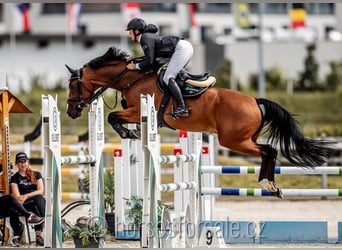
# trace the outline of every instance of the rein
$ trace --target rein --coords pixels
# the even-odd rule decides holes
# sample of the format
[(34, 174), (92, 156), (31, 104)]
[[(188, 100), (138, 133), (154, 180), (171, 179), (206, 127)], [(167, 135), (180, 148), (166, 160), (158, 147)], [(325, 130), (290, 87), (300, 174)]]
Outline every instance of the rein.
[(82, 110), (85, 107), (90, 104), (96, 99), (104, 92), (109, 88), (119, 81), (129, 70), (130, 69), (125, 68), (120, 74), (110, 81), (107, 85), (102, 87), (97, 91), (87, 100), (81, 100), (77, 106), (76, 109)]
[(149, 74), (153, 72), (152, 70), (150, 71), (145, 72), (143, 75), (142, 75), (136, 79), (126, 85), (120, 89), (121, 92), (127, 89), (140, 80)]
[[(90, 104), (101, 95), (109, 88), (116, 84), (129, 70), (130, 72), (130, 70), (126, 68), (121, 72), (113, 79), (106, 85), (100, 88), (99, 90), (92, 94), (90, 98), (86, 100), (81, 99), (78, 105), (74, 108), (80, 111), (85, 107), (86, 107)], [(146, 72), (142, 75), (130, 82), (126, 85), (119, 89), (120, 93), (126, 90), (134, 84), (146, 76), (153, 72), (152, 70)], [(73, 80), (77, 79), (78, 81), (78, 91), (81, 98), (81, 93), (80, 86), (82, 83), (81, 79), (82, 71), (80, 70), (79, 69), (77, 78), (75, 77), (71, 78), (71, 80)], [(74, 99), (68, 99), (68, 101), (74, 101)]]

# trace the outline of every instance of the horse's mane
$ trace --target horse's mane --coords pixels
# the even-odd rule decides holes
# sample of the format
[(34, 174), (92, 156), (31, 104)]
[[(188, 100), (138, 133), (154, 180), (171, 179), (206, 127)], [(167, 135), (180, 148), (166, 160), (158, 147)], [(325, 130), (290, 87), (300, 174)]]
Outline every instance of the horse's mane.
[(87, 65), (92, 68), (98, 69), (99, 68), (105, 63), (111, 61), (117, 60), (124, 61), (126, 62), (128, 57), (129, 57), (128, 53), (120, 49), (118, 49), (114, 46), (108, 49), (106, 53), (99, 57), (97, 57), (91, 60)]

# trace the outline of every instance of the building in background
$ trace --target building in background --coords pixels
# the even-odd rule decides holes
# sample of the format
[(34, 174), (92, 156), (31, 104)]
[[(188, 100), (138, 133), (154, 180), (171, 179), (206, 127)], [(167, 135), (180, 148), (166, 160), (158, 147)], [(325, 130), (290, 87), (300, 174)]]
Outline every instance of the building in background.
[[(242, 4), (238, 3), (144, 3), (123, 5), (118, 3), (83, 3), (81, 12), (79, 6), (74, 7), (74, 12), (69, 12), (68, 18), (68, 9), (65, 3), (32, 3), (21, 12), (28, 17), (29, 32), (16, 29), (19, 20), (15, 17), (14, 10), (19, 11), (16, 3), (0, 3), (0, 71), (8, 72), (9, 81), (22, 88), (28, 88), (27, 83), (32, 76), (39, 74), (45, 76), (47, 83), (68, 77), (63, 64), (79, 67), (84, 63), (96, 56), (105, 52), (108, 47), (115, 45), (126, 50), (130, 49), (127, 33), (124, 31), (127, 21), (125, 17), (128, 12), (142, 17), (149, 23), (154, 23), (159, 26), (161, 34), (173, 34), (183, 36), (195, 43), (195, 55), (190, 66), (192, 70), (196, 72), (209, 70), (213, 72), (226, 56), (231, 60), (234, 66), (234, 73), (242, 80), (247, 77), (249, 72), (257, 69), (256, 49), (255, 45), (258, 38), (258, 29), (259, 7), (257, 3)], [(323, 2), (294, 5), (290, 3), (266, 3), (263, 15), (262, 39), (265, 43), (265, 66), (275, 62), (273, 58), (267, 59), (268, 47), (273, 50), (294, 47), (298, 62), (293, 63), (293, 54), (288, 53), (278, 63), (280, 67), (288, 68), (290, 74), (295, 74), (305, 53), (305, 43), (312, 41), (322, 44), (331, 43), (340, 43), (342, 39), (342, 3), (327, 3)], [(341, 52), (337, 51), (321, 56), (323, 61), (340, 56)], [(241, 59), (240, 52), (249, 58), (247, 67)], [(74, 13), (73, 28), (71, 33), (70, 13)], [(297, 8), (303, 12), (294, 12)], [(301, 22), (306, 25), (297, 26)], [(326, 45), (327, 49), (334, 46)]]

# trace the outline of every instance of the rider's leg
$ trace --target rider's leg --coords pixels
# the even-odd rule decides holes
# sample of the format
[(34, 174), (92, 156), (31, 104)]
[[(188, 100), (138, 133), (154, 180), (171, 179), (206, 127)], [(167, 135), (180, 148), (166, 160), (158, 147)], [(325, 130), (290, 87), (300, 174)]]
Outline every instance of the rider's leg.
[(191, 58), (193, 54), (193, 47), (189, 42), (184, 40), (180, 40), (177, 45), (173, 54), (168, 64), (166, 71), (164, 75), (163, 80), (170, 90), (172, 95), (174, 96), (177, 102), (178, 106), (176, 110), (174, 111), (173, 115), (180, 116), (188, 116), (188, 110), (184, 103), (184, 101), (179, 87), (175, 81), (177, 74), (187, 65)]
[(170, 77), (168, 87), (175, 98), (178, 105), (176, 109), (174, 110), (173, 115), (177, 116), (181, 116), (184, 117), (189, 116), (189, 110), (187, 106), (185, 105), (183, 97), (180, 89), (178, 85), (174, 79)]

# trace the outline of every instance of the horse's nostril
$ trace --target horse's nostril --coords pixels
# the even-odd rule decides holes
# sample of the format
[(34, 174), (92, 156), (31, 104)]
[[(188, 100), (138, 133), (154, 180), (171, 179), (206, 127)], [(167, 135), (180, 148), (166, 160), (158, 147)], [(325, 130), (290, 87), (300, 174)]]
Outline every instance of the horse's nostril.
[(73, 119), (75, 119), (81, 116), (81, 112), (77, 111), (76, 109), (72, 109), (72, 110), (67, 111), (67, 115)]

